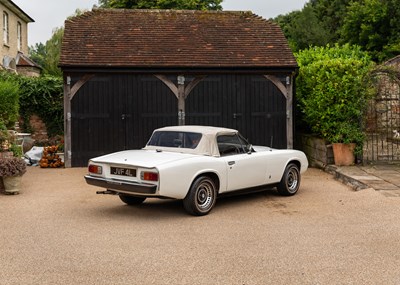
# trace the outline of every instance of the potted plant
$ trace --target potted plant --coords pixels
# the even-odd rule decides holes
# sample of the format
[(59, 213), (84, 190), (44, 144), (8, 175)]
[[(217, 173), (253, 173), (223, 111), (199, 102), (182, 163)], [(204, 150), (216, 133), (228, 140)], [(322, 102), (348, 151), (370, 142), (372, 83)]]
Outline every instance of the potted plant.
[(18, 194), (19, 192), (22, 175), (26, 172), (26, 165), (25, 161), (21, 158), (15, 157), (4, 158), (0, 159), (0, 177), (3, 182), (6, 194)]
[(356, 122), (350, 120), (345, 122), (338, 122), (334, 130), (331, 134), (326, 137), (332, 143), (332, 147), (334, 156), (335, 165), (342, 166), (346, 166), (354, 164), (355, 160), (355, 155), (362, 152), (362, 145), (365, 136), (360, 127)]

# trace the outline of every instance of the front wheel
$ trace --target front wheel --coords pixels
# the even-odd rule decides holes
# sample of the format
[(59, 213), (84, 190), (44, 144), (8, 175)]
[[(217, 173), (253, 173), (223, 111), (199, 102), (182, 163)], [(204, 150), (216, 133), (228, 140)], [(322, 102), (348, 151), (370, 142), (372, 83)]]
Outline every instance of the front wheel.
[(122, 201), (128, 205), (138, 205), (144, 202), (146, 198), (144, 197), (138, 197), (129, 195), (119, 194), (119, 197), (121, 200)]
[(215, 204), (216, 200), (217, 192), (216, 187), (214, 181), (210, 178), (206, 176), (201, 176), (195, 180), (190, 189), (186, 197), (184, 198), (183, 203), (185, 209), (190, 215), (200, 216), (208, 214), (212, 209)]
[(291, 196), (296, 194), (300, 186), (300, 173), (299, 168), (296, 164), (290, 163), (286, 168), (279, 184), (277, 187), (279, 193), (284, 196)]

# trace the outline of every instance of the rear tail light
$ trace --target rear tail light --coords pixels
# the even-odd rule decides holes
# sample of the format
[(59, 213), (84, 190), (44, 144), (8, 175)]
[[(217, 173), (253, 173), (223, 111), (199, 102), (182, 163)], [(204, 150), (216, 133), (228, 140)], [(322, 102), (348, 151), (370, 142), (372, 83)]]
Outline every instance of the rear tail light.
[(89, 165), (88, 168), (89, 173), (100, 174), (102, 174), (102, 167), (97, 165)]
[(143, 171), (142, 173), (141, 171), (141, 180), (150, 181), (158, 181), (159, 179), (159, 177), (158, 173), (152, 172)]

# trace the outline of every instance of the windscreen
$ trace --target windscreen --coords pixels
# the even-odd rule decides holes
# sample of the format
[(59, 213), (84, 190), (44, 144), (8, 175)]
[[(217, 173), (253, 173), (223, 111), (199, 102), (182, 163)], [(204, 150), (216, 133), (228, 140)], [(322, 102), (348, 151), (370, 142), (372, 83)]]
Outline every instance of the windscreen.
[(195, 149), (197, 146), (203, 134), (191, 132), (164, 131), (158, 131), (154, 132), (147, 145), (152, 146), (166, 147), (179, 148), (184, 148)]

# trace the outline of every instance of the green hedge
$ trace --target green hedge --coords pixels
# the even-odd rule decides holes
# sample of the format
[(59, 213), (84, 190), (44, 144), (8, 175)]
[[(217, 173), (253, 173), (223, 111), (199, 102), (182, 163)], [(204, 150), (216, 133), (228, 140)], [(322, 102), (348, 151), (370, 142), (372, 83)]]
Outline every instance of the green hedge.
[(0, 120), (2, 124), (9, 128), (13, 126), (18, 119), (19, 105), (19, 87), (15, 82), (11, 81), (0, 81)]
[(343, 143), (355, 142), (362, 145), (363, 139), (363, 133), (361, 124), (363, 112), (367, 101), (367, 94), (369, 94), (363, 81), (372, 66), (372, 62), (367, 54), (358, 47), (346, 45), (342, 46), (336, 45), (332, 47), (316, 47), (301, 51), (296, 55), (300, 68), (296, 83), (297, 91), (298, 106), (301, 112), (300, 116), (303, 124), (310, 128), (312, 132), (323, 138), (331, 142), (345, 142)]

